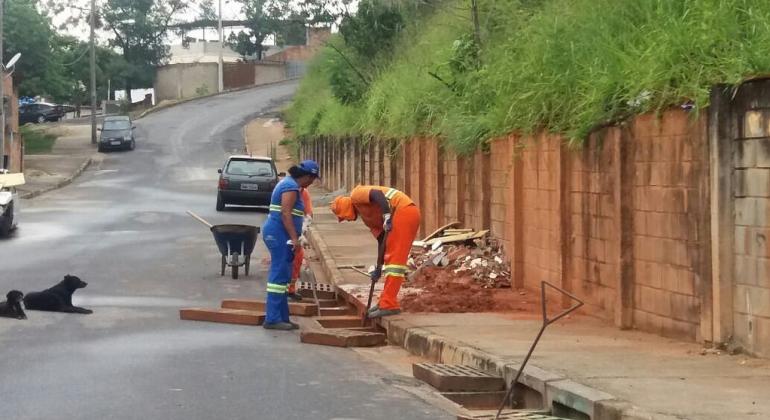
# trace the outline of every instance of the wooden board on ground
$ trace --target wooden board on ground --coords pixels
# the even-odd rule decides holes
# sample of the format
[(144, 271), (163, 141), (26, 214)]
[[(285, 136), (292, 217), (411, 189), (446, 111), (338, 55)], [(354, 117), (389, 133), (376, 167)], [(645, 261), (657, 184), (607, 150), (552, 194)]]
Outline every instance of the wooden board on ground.
[(441, 242), (442, 244), (458, 242), (463, 242), (471, 240), (479, 239), (485, 237), (489, 232), (489, 230), (482, 230), (484, 231), (475, 232), (464, 234), (448, 236), (434, 238), (426, 242), (427, 245), (430, 246), (437, 242)]
[(256, 326), (261, 325), (264, 321), (266, 315), (262, 312), (234, 309), (213, 308), (185, 308), (180, 310), (180, 319), (185, 320), (201, 321)]
[[(222, 301), (221, 308), (232, 309), (237, 309), (261, 312), (266, 311), (266, 301), (249, 299), (228, 299)], [(315, 316), (318, 312), (317, 306), (311, 302), (289, 302), (289, 311), (290, 315), (301, 316)]]
[(445, 230), (459, 226), (461, 223), (458, 221), (454, 221), (452, 222), (447, 224), (441, 227), (427, 236), (423, 239), (422, 238), (422, 242), (426, 242), (438, 236)]

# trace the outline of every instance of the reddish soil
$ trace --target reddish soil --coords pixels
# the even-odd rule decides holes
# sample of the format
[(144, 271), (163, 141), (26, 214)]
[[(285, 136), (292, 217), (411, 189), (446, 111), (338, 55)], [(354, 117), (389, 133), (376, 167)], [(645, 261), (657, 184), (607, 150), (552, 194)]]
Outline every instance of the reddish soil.
[(471, 273), (460, 273), (456, 274), (450, 269), (434, 268), (425, 268), (419, 276), (404, 286), (422, 289), (420, 293), (406, 294), (401, 298), (402, 309), (407, 312), (431, 312), (452, 313), (475, 312), (511, 312), (515, 311), (538, 312), (539, 306), (536, 295), (527, 291), (512, 289), (485, 289), (474, 281)]

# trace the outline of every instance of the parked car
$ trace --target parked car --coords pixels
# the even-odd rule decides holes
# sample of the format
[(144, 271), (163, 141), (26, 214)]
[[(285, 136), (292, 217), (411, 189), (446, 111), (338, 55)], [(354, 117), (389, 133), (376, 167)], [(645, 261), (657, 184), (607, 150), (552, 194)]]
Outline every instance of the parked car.
[(280, 177), (285, 176), (285, 173), (278, 173), (271, 157), (235, 155), (227, 159), (222, 168), (218, 170), (219, 174), (218, 189), (216, 205), (216, 211), (223, 211), (228, 204), (268, 206), (274, 189)]
[(24, 178), (22, 174), (8, 174), (4, 171), (0, 169), (0, 237), (6, 236), (17, 227), (18, 221), (18, 195), (15, 187), (24, 183)]
[(133, 130), (135, 129), (129, 116), (111, 116), (104, 119), (102, 126), (99, 130), (101, 132), (98, 144), (98, 151), (103, 152), (109, 149), (122, 149), (135, 150), (135, 139)]
[(34, 103), (30, 104), (24, 104), (19, 107), (19, 124), (34, 123), (43, 123), (49, 121), (58, 121), (63, 118), (65, 114), (64, 110), (61, 106), (47, 103)]

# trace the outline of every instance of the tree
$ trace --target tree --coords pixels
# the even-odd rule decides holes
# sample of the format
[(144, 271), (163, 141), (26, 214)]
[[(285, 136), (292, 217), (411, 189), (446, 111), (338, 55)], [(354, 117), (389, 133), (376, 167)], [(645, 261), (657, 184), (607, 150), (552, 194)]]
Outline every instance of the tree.
[(230, 34), (227, 41), (230, 46), (243, 57), (255, 55), (257, 59), (261, 59), (264, 48), (263, 43), (268, 36), (275, 33), (280, 29), (283, 17), (286, 12), (289, 8), (288, 4), (289, 0), (236, 0), (241, 6), (241, 12), (244, 14), (246, 30), (242, 30), (237, 34)]
[(41, 94), (58, 95), (63, 87), (64, 82), (57, 71), (53, 61), (54, 53), (52, 43), (54, 35), (49, 18), (39, 12), (37, 0), (15, 0), (5, 2), (4, 37), (4, 57), (9, 58), (17, 53), (22, 53), (22, 58), (17, 65), (14, 76), (18, 86), (20, 95), (24, 96)]
[(164, 64), (169, 55), (169, 48), (165, 43), (169, 28), (177, 14), (187, 8), (187, 1), (181, 0), (107, 0), (102, 13), (106, 29), (113, 33), (114, 38), (110, 41), (110, 45), (119, 48), (126, 66), (124, 75), (125, 79), (124, 86), (127, 95), (130, 99), (130, 91), (136, 87), (151, 87), (154, 81), (155, 67)]

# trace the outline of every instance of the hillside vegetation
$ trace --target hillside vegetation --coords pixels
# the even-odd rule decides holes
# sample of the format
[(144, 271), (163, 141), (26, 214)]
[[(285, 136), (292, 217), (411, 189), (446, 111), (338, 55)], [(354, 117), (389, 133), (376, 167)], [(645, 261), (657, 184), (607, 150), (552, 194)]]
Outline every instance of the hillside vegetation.
[(393, 138), (434, 134), (457, 151), (466, 152), (483, 145), (488, 140), (512, 131), (529, 132), (541, 129), (560, 132), (579, 143), (595, 127), (644, 112), (687, 103), (698, 109), (708, 105), (710, 87), (716, 83), (738, 83), (745, 77), (770, 73), (770, 0), (478, 0), (478, 32), (474, 30), (470, 0), (363, 0), (356, 16), (344, 19), (339, 33), (313, 63), (286, 115), (297, 137), (360, 135)]

